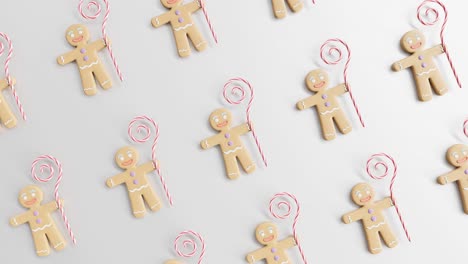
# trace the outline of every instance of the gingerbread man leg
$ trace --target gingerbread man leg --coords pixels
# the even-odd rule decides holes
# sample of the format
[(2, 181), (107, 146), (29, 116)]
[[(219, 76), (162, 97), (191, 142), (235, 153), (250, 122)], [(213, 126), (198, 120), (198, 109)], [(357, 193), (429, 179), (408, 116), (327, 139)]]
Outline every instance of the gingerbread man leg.
[(464, 180), (462, 179), (458, 181), (458, 185), (462, 202), (464, 211), (467, 215), (468, 213), (468, 180)]
[(147, 188), (143, 190), (142, 195), (143, 198), (147, 203), (149, 207), (152, 211), (157, 211), (161, 209), (161, 203), (159, 198), (156, 194), (152, 188)]
[(146, 210), (144, 202), (141, 191), (140, 192), (136, 191), (138, 192), (129, 193), (129, 197), (131, 204), (133, 215), (137, 218), (143, 218), (146, 212)]
[(85, 94), (91, 96), (96, 94), (97, 92), (96, 84), (94, 76), (92, 71), (88, 69), (84, 70), (81, 70), (80, 73), (82, 81), (82, 83), (84, 91)]
[(382, 250), (382, 245), (379, 234), (378, 230), (374, 230), (366, 230), (366, 235), (368, 243), (368, 247), (369, 251), (373, 254), (377, 254), (381, 252)]
[(191, 51), (188, 39), (187, 32), (184, 30), (180, 29), (179, 31), (174, 31), (174, 33), (176, 44), (178, 51), (179, 56), (182, 57), (186, 57), (190, 55), (191, 53)]
[(380, 231), (380, 234), (386, 245), (390, 248), (396, 247), (398, 244), (398, 242), (395, 236), (391, 230), (389, 226), (385, 225), (385, 227), (384, 225)]
[(436, 71), (432, 73), (429, 79), (431, 84), (432, 84), (432, 87), (437, 95), (442, 95), (448, 92), (448, 90), (445, 82), (439, 70)]
[(39, 256), (48, 256), (50, 253), (50, 248), (49, 243), (47, 239), (46, 234), (42, 231), (37, 231), (32, 233), (33, 238), (35, 245), (36, 250), (36, 254)]
[(97, 64), (93, 70), (95, 76), (97, 80), (103, 89), (108, 89), (112, 87), (112, 82), (109, 75), (106, 70), (103, 64)]
[(273, 9), (275, 17), (280, 18), (284, 18), (286, 15), (286, 7), (285, 0), (272, 0)]
[(53, 248), (58, 251), (63, 250), (65, 247), (66, 246), (65, 241), (62, 235), (58, 229), (54, 226), (52, 226), (46, 230), (46, 234)]
[(333, 140), (336, 136), (336, 132), (332, 116), (320, 116), (320, 120), (322, 131), (323, 138), (326, 140)]
[(346, 134), (352, 131), (352, 128), (350, 124), (343, 111), (344, 110), (340, 110), (335, 113), (334, 120), (337, 126), (341, 133)]
[(7, 102), (3, 100), (5, 99), (2, 97), (4, 96), (0, 97), (0, 119), (3, 125), (8, 128), (12, 128), (16, 126), (17, 124), (17, 120), (13, 113), (12, 112)]
[(224, 158), (225, 162), (226, 173), (229, 179), (233, 180), (238, 178), (240, 175), (240, 171), (237, 160), (236, 156), (233, 154), (225, 154)]
[(297, 12), (301, 10), (302, 10), (303, 6), (303, 1), (301, 0), (287, 0), (288, 2), (288, 4), (293, 12)]
[(254, 172), (256, 168), (256, 166), (254, 162), (252, 160), (248, 152), (244, 149), (239, 152), (237, 156), (238, 159), (245, 172), (250, 173)]
[(190, 27), (187, 32), (189, 38), (191, 39), (194, 46), (198, 51), (202, 51), (206, 49), (208, 44), (204, 39), (197, 27), (194, 26)]
[(427, 75), (423, 75), (425, 76), (416, 77), (415, 79), (417, 90), (419, 100), (424, 101), (430, 101), (432, 98), (432, 91), (431, 84)]

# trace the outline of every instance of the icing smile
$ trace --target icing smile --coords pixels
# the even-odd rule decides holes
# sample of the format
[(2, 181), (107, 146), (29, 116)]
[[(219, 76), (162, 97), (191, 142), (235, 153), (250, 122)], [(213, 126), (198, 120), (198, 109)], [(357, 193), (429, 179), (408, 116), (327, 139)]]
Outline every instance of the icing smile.
[(226, 121), (223, 122), (216, 125), (218, 128), (225, 127), (228, 123), (227, 119)]
[(177, 2), (179, 0), (168, 0), (167, 3), (169, 4), (173, 4)]
[(360, 202), (365, 203), (370, 201), (372, 197), (371, 196), (367, 196), (369, 197), (366, 197), (360, 200)]
[(264, 242), (269, 242), (273, 240), (274, 239), (274, 235), (272, 235), (263, 239)]
[(457, 163), (462, 164), (460, 163), (465, 163), (468, 159), (468, 157), (463, 157), (465, 158), (462, 158), (458, 160), (457, 159)]
[(316, 88), (320, 88), (324, 86), (325, 84), (325, 82), (323, 81), (313, 86)]
[(29, 206), (34, 205), (37, 201), (37, 199), (35, 198), (32, 199), (28, 201), (25, 201), (25, 204)]
[(127, 161), (120, 163), (124, 166), (128, 166), (132, 164), (133, 163), (133, 159), (131, 159)]
[(83, 36), (79, 36), (81, 37), (74, 38), (72, 41), (76, 43), (77, 43), (82, 41), (84, 37)]
[(419, 49), (417, 48), (421, 47), (422, 43), (420, 42), (416, 43), (416, 44), (411, 46), (412, 49)]

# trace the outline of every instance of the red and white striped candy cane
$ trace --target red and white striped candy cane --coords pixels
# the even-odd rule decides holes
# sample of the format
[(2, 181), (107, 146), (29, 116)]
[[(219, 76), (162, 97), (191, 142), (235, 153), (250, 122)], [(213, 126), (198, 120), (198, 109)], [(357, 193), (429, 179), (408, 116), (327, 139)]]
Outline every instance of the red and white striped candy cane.
[[(54, 188), (54, 196), (63, 220), (70, 237), (75, 245), (76, 243), (76, 239), (70, 225), (69, 221), (67, 217), (63, 206), (60, 200), (59, 191), (60, 185), (62, 180), (63, 172), (61, 163), (54, 157), (49, 155), (43, 155), (36, 158), (33, 162), (31, 168), (31, 174), (34, 179), (40, 182), (45, 183), (49, 182), (55, 175), (55, 166), (58, 170), (58, 173), (56, 182)], [(46, 178), (42, 178), (38, 175), (36, 171), (37, 167), (39, 168), (40, 174), (49, 174)]]
[(210, 19), (206, 9), (206, 5), (204, 1), (205, 0), (197, 0), (203, 12), (207, 23), (214, 39), (217, 44), (218, 42), (218, 38), (213, 26)]
[[(148, 141), (152, 136), (151, 132), (151, 128), (146, 123), (150, 123), (155, 131), (155, 137), (152, 144), (152, 160), (156, 169), (157, 174), (159, 175), (160, 181), (165, 192), (167, 198), (171, 206), (173, 205), (172, 197), (169, 191), (165, 180), (161, 171), (161, 169), (157, 161), (156, 154), (156, 147), (159, 137), (159, 127), (153, 119), (143, 115), (144, 116), (138, 116), (133, 119), (129, 124), (127, 132), (132, 141), (139, 143), (144, 143)], [(134, 135), (134, 126), (136, 126), (136, 133), (144, 135), (140, 138)]]
[[(250, 115), (252, 105), (254, 98), (254, 91), (252, 85), (246, 80), (240, 77), (236, 77), (229, 80), (224, 86), (223, 95), (227, 102), (231, 104), (238, 105), (244, 101), (246, 97), (246, 93), (245, 88), (235, 83), (241, 82), (248, 86), (250, 93), (250, 99), (246, 110), (246, 114), (247, 122), (249, 126), (257, 146), (258, 150), (260, 153), (265, 166), (269, 166), (268, 165), (265, 155), (261, 146), (257, 135), (254, 130)], [(228, 89), (231, 95), (234, 95), (240, 97), (237, 99), (230, 99), (228, 93)]]
[[(417, 18), (423, 25), (427, 26), (431, 26), (436, 24), (439, 20), (439, 11), (433, 7), (429, 6), (429, 4), (435, 4), (439, 5), (442, 9), (444, 13), (444, 21), (441, 28), (440, 35), (441, 43), (452, 70), (457, 82), (459, 87), (462, 88), (462, 85), (450, 55), (448, 51), (447, 46), (445, 42), (444, 33), (448, 19), (448, 12), (444, 4), (437, 0), (424, 0), (420, 5), (417, 10)], [(429, 17), (432, 14), (434, 17), (431, 21)], [(421, 12), (423, 8), (425, 8), (425, 12)], [(423, 17), (423, 13), (426, 19), (426, 21)]]
[[(292, 227), (293, 231), (293, 235), (301, 255), (304, 264), (307, 264), (307, 262), (304, 251), (298, 238), (296, 227), (300, 214), (301, 207), (296, 197), (288, 192), (281, 192), (283, 193), (278, 193), (274, 195), (270, 201), (269, 206), (269, 210), (272, 215), (273, 216), (278, 219), (286, 219), (291, 216), (293, 207), (287, 198), (292, 199), (294, 202), (296, 207), (296, 211), (295, 213)], [(276, 213), (275, 210), (281, 211), (280, 213)], [(278, 199), (282, 199), (281, 201), (277, 201)]]
[[(178, 255), (185, 258), (190, 258), (196, 255), (198, 250), (197, 242), (196, 242), (190, 237), (196, 237), (201, 245), (202, 246), (201, 250), (197, 264), (201, 264), (205, 254), (205, 248), (206, 250), (205, 242), (203, 238), (200, 234), (196, 232), (191, 230), (187, 230), (180, 233), (176, 238), (174, 242), (174, 248)], [(179, 247), (180, 245), (179, 241), (183, 238), (181, 245), (184, 249), (189, 251), (187, 252), (182, 252)]]
[[(388, 175), (390, 169), (389, 165), (382, 160), (384, 158), (390, 160), (393, 165), (393, 175), (391, 179), (390, 188), (389, 186), (391, 200), (395, 208), (407, 238), (411, 243), (411, 238), (409, 234), (408, 230), (404, 221), (398, 205), (397, 204), (394, 195), (394, 185), (397, 174), (397, 165), (395, 161), (392, 157), (385, 153), (379, 153), (371, 156), (367, 161), (366, 170), (369, 176), (374, 179), (378, 180), (383, 179)], [(382, 174), (378, 175), (374, 173), (379, 172), (379, 167), (383, 167), (384, 170)]]
[[(27, 117), (24, 111), (23, 107), (16, 90), (12, 81), (12, 78), (9, 71), (9, 66), (13, 53), (13, 45), (11, 40), (8, 35), (2, 32), (0, 32), (0, 37), (4, 39), (7, 43), (8, 45), (8, 50), (7, 57), (4, 63), (4, 70), (5, 76), (12, 92), (14, 99), (22, 117), (26, 122), (27, 118)], [(3, 43), (3, 42), (0, 42), (0, 56), (4, 55), (5, 47)]]
[[(106, 10), (104, 16), (102, 24), (102, 35), (106, 44), (109, 54), (112, 60), (117, 73), (121, 81), (124, 81), (124, 78), (116, 59), (112, 48), (112, 44), (108, 43), (107, 24), (109, 18), (110, 12), (110, 5), (108, 0), (101, 0), (104, 2)], [(78, 9), (82, 17), (89, 20), (95, 20), (100, 16), (102, 12), (102, 8), (100, 4), (96, 1), (85, 0), (80, 0), (78, 7)], [(87, 14), (86, 11), (90, 12), (95, 11), (91, 14)], [(89, 3), (84, 7), (85, 1)], [(83, 10), (86, 8), (87, 11)]]
[[(320, 54), (321, 58), (326, 64), (331, 65), (336, 65), (341, 62), (343, 58), (343, 54), (341, 50), (336, 46), (336, 43), (340, 43), (346, 48), (347, 54), (347, 61), (346, 61), (343, 73), (346, 88), (349, 93), (354, 107), (361, 123), (364, 128), (365, 125), (359, 109), (355, 99), (352, 92), (350, 85), (348, 81), (348, 70), (351, 59), (351, 51), (347, 43), (340, 39), (336, 38), (334, 39), (329, 39), (321, 46), (320, 50)], [(333, 53), (338, 53), (338, 58), (333, 61), (331, 57), (335, 54)], [(328, 59), (325, 53), (327, 53)]]
[(466, 119), (463, 124), (463, 131), (466, 137), (467, 136), (468, 138), (468, 119)]

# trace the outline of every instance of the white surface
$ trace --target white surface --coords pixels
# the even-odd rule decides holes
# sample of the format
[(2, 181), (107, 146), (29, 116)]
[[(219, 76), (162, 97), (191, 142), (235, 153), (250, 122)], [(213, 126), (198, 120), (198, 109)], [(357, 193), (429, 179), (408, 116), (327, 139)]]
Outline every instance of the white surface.
[[(207, 50), (185, 59), (178, 59), (170, 27), (152, 29), (149, 20), (165, 10), (157, 0), (124, 1), (113, 0), (108, 30), (117, 56), (127, 80), (123, 85), (118, 82), (106, 52), (101, 53), (116, 83), (113, 89), (90, 98), (83, 95), (76, 65), (58, 66), (54, 59), (71, 48), (64, 39), (64, 31), (70, 24), (83, 22), (76, 10), (77, 1), (55, 1), (48, 6), (41, 1), (2, 1), (1, 30), (10, 35), (16, 48), (10, 71), (18, 80), (17, 89), (31, 120), (10, 131), (2, 130), (0, 138), (3, 182), (0, 188), (0, 258), (5, 263), (159, 263), (176, 256), (171, 246), (174, 239), (183, 229), (193, 229), (203, 234), (207, 242), (206, 263), (245, 263), (244, 255), (260, 247), (252, 236), (257, 223), (272, 219), (267, 213), (268, 200), (275, 192), (288, 191), (295, 194), (302, 203), (302, 214), (298, 228), (305, 252), (311, 263), (405, 263), (416, 260), (420, 263), (460, 262), (466, 258), (465, 250), (467, 227), (456, 185), (438, 186), (435, 177), (452, 169), (445, 161), (445, 151), (451, 144), (468, 141), (461, 133), (461, 124), (464, 119), (468, 89), (458, 89), (445, 57), (441, 55), (437, 60), (449, 86), (449, 94), (427, 103), (418, 102), (410, 71), (394, 73), (389, 70), (392, 63), (406, 56), (399, 48), (399, 38), (416, 25), (415, 13), (420, 1), (323, 1), (314, 6), (307, 1), (303, 11), (281, 20), (273, 19), (270, 0), (207, 1), (207, 6), (220, 40), (220, 45), (214, 45), (201, 12), (194, 15), (199, 27), (210, 44)], [(104, 186), (106, 178), (120, 172), (113, 162), (114, 151), (129, 143), (126, 133), (127, 124), (135, 115), (150, 115), (160, 124), (161, 132), (158, 155), (169, 186), (174, 196), (175, 206), (138, 220), (131, 215), (125, 187), (110, 190)], [(261, 166), (254, 174), (232, 181), (226, 180), (222, 159), (217, 149), (202, 151), (199, 147), (199, 140), (214, 134), (206, 120), (213, 109), (227, 105), (219, 98), (226, 79), (235, 76), (245, 77), (254, 84), (256, 95), (252, 117), (270, 163), (266, 169)], [(79, 244), (45, 258), (36, 258), (28, 226), (12, 228), (7, 224), (10, 217), (23, 211), (15, 198), (23, 186), (33, 183), (28, 173), (34, 157), (45, 153), (55, 155), (63, 164), (65, 173), (61, 193)], [(348, 96), (343, 96), (342, 100), (355, 131), (332, 142), (323, 142), (314, 110), (299, 112), (294, 107), (296, 102), (310, 94), (304, 87), (303, 80), (308, 71), (317, 68), (319, 47), (327, 38), (340, 37), (348, 42), (354, 53), (349, 78), (367, 125), (366, 129), (361, 128)], [(383, 151), (395, 156), (399, 166), (396, 194), (414, 241), (408, 244), (393, 209), (387, 211), (388, 219), (400, 242), (399, 246), (375, 256), (368, 253), (361, 224), (343, 225), (340, 216), (356, 208), (349, 199), (349, 191), (355, 183), (369, 180), (364, 171), (365, 161), (373, 153)], [(462, 79), (468, 86), (465, 11), (468, 5), (465, 1), (446, 0), (450, 13), (446, 36), (448, 45)], [(387, 182), (372, 182), (381, 197), (387, 194)], [(424, 29), (431, 45), (438, 43), (437, 30)], [(340, 81), (341, 67), (329, 68), (333, 83)], [(244, 119), (243, 107), (230, 107), (240, 123)], [(259, 165), (261, 161), (254, 148), (252, 137), (244, 137)], [(100, 24), (90, 22), (93, 39), (100, 37)], [(137, 146), (146, 161), (150, 156), (149, 145)], [(40, 185), (52, 200), (53, 183)], [(289, 223), (279, 222), (284, 237), (290, 233)], [(297, 248), (288, 252), (295, 263), (299, 263)], [(56, 213), (58, 227), (65, 229)]]

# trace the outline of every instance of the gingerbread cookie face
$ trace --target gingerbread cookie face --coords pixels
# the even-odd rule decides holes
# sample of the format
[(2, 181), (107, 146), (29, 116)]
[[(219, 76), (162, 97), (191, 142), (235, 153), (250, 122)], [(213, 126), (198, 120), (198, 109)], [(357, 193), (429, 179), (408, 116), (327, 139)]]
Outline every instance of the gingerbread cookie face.
[(212, 112), (209, 118), (210, 124), (213, 129), (217, 131), (222, 131), (230, 128), (230, 124), (232, 119), (232, 115), (230, 111), (226, 109), (222, 108), (216, 110)]
[(90, 38), (89, 32), (87, 28), (83, 25), (79, 24), (77, 24), (70, 26), (66, 31), (66, 38), (68, 42), (71, 46), (76, 47), (80, 45), (82, 45), (88, 42)]
[(329, 84), (329, 79), (328, 74), (324, 71), (320, 69), (319, 69), (309, 72), (309, 73), (306, 77), (306, 85), (308, 89), (314, 92), (318, 92), (327, 88), (328, 88)]
[(400, 42), (403, 50), (411, 54), (422, 50), (425, 45), (425, 38), (423, 34), (418, 30), (412, 30), (414, 31), (410, 31), (403, 35)]
[(365, 183), (362, 183), (357, 185), (352, 189), (351, 194), (352, 199), (354, 203), (360, 206), (364, 206), (372, 202), (374, 198), (375, 193), (374, 190), (370, 185)]
[(180, 6), (183, 2), (183, 0), (161, 0), (161, 4), (165, 7), (169, 9), (173, 8), (174, 7)]
[(20, 204), (24, 207), (29, 209), (38, 205), (43, 201), (43, 192), (36, 186), (31, 185), (22, 189), (18, 198)]
[(115, 157), (115, 161), (118, 166), (123, 169), (127, 169), (135, 166), (138, 162), (139, 158), (139, 154), (135, 148), (126, 146), (120, 149), (116, 152)]
[(448, 162), (453, 166), (458, 168), (467, 165), (468, 157), (468, 146), (467, 146), (460, 144), (458, 144), (451, 147), (447, 150), (446, 157)]
[(277, 226), (270, 222), (266, 222), (257, 226), (255, 233), (257, 241), (261, 244), (264, 245), (272, 244), (277, 242), (278, 235)]

